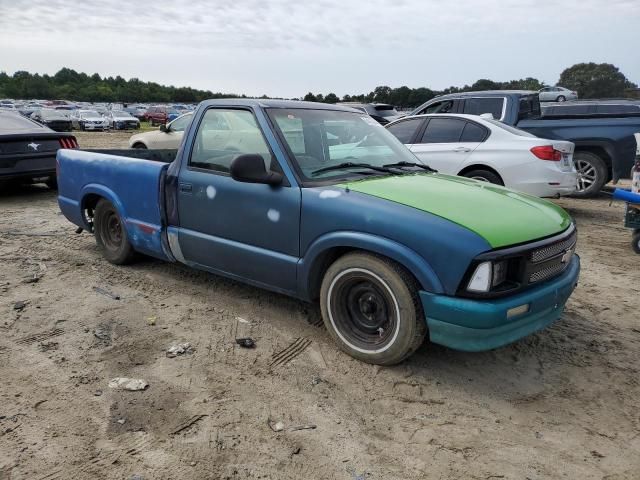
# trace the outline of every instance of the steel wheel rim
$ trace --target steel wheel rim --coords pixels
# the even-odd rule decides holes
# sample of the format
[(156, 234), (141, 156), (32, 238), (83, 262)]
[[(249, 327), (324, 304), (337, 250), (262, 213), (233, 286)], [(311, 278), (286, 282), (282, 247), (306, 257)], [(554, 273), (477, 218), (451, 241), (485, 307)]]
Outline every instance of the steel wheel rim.
[[(329, 289), (327, 301), (327, 309), (329, 318), (335, 332), (342, 341), (358, 352), (368, 354), (376, 354), (385, 351), (394, 344), (399, 332), (400, 320), (400, 309), (394, 294), (387, 283), (374, 273), (362, 268), (351, 268), (342, 272), (334, 278)], [(379, 303), (381, 315), (369, 324), (364, 331), (357, 328), (362, 318), (356, 319), (350, 316), (360, 308), (360, 300), (370, 300), (365, 297), (369, 294), (374, 295), (375, 299), (385, 304)], [(346, 303), (350, 300), (358, 300), (357, 305)], [(375, 324), (379, 320), (381, 324)], [(357, 294), (362, 291), (362, 295)]]
[(577, 188), (579, 192), (583, 192), (595, 183), (597, 175), (596, 169), (592, 164), (585, 160), (579, 159), (575, 161), (575, 166), (578, 173), (577, 182)]
[(114, 212), (110, 212), (104, 221), (104, 229), (103, 240), (106, 247), (110, 250), (115, 250), (119, 249), (122, 243), (123, 235), (122, 226), (118, 215)]

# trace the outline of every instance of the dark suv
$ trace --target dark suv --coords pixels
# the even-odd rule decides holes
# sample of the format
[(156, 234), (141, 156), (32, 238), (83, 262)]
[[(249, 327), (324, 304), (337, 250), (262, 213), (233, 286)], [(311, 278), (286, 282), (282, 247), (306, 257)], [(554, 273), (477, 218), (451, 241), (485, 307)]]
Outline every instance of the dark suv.
[(338, 103), (338, 105), (347, 106), (365, 112), (379, 123), (385, 125), (394, 120), (401, 118), (403, 115), (398, 112), (393, 105), (378, 103), (366, 103), (346, 102)]

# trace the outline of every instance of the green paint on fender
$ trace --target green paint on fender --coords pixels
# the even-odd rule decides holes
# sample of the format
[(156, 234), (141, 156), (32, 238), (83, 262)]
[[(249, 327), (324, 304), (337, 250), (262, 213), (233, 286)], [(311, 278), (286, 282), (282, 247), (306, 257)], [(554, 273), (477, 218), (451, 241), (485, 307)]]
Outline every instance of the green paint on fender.
[(463, 226), (483, 237), (493, 248), (497, 248), (527, 242), (562, 232), (571, 224), (571, 218), (563, 209), (550, 202), (498, 186), (461, 177), (436, 174), (409, 174), (400, 176), (390, 176), (347, 183), (342, 185), (353, 191), (374, 196), (434, 214)]

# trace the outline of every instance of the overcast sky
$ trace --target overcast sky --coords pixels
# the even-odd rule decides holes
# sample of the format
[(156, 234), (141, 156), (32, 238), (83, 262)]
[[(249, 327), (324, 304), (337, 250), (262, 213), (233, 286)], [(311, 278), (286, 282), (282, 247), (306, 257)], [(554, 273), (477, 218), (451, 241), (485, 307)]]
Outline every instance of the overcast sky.
[(174, 85), (253, 95), (297, 97), (309, 92), (366, 93), (379, 85), (442, 88), (473, 83), (476, 79), (508, 80), (532, 76), (554, 85), (561, 71), (574, 63), (591, 61), (613, 63), (632, 81), (640, 84), (640, 0), (380, 0), (238, 0), (214, 1), (192, 0), (111, 0), (93, 1), (57, 0), (0, 0), (0, 70), (12, 73), (18, 70), (51, 74), (65, 66), (91, 74), (116, 75)]

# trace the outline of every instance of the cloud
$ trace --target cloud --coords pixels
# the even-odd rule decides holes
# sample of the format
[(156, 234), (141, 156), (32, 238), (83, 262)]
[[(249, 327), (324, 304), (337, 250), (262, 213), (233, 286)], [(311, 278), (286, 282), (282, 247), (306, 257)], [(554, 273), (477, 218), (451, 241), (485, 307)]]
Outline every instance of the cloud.
[[(640, 16), (637, 0), (524, 0), (509, 2), (466, 0), (445, 3), (440, 0), (315, 0), (309, 3), (296, 0), (237, 0), (230, 2), (155, 0), (80, 2), (73, 0), (0, 0), (0, 51), (4, 68), (21, 68), (37, 71), (74, 64), (81, 70), (93, 69), (103, 74), (128, 74), (165, 83), (189, 84), (203, 88), (240, 90), (251, 86), (249, 93), (299, 95), (317, 86), (323, 91), (359, 92), (383, 82), (440, 88), (453, 84), (464, 84), (485, 76), (502, 80), (531, 75), (553, 82), (561, 69), (579, 61), (611, 61), (638, 81), (640, 70), (637, 60), (638, 28)], [(204, 73), (215, 75), (215, 81), (202, 78)], [(349, 77), (335, 78), (336, 71)]]

